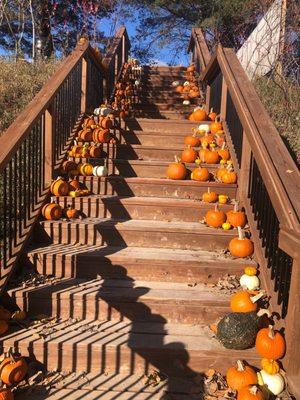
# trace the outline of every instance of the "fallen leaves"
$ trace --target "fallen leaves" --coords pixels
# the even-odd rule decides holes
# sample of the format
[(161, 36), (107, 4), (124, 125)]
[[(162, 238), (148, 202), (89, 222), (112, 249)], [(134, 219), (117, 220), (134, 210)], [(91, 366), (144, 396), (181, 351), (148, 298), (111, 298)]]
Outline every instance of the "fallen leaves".
[(204, 385), (204, 400), (223, 399), (234, 399), (236, 395), (236, 392), (229, 388), (225, 379), (222, 374), (218, 372), (213, 369), (210, 369), (205, 372)]
[(236, 290), (240, 288), (240, 284), (238, 278), (234, 275), (227, 274), (222, 277), (220, 277), (217, 283), (206, 283), (205, 286), (209, 288), (215, 289), (219, 291), (222, 291), (222, 293), (231, 294), (236, 292)]

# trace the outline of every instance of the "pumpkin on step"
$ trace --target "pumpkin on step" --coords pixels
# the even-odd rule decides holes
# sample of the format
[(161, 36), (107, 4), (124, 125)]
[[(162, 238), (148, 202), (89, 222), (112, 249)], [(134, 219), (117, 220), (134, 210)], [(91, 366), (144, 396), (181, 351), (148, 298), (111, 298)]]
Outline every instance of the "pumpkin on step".
[(245, 214), (243, 211), (239, 211), (238, 208), (238, 202), (235, 202), (234, 205), (234, 209), (230, 211), (227, 212), (227, 220), (232, 226), (236, 228), (239, 226), (243, 229), (247, 222), (247, 219)]
[(211, 123), (210, 128), (212, 134), (216, 134), (217, 132), (222, 130), (222, 123), (220, 121), (219, 117), (217, 116), (214, 121), (214, 122)]
[(79, 218), (79, 211), (71, 206), (69, 205), (65, 211), (65, 216), (69, 219), (74, 219)]
[(254, 245), (252, 241), (244, 236), (243, 230), (239, 226), (238, 229), (238, 236), (237, 238), (233, 238), (230, 242), (228, 248), (230, 252), (233, 257), (242, 258), (248, 257), (252, 255), (254, 251)]
[(257, 335), (256, 340), (255, 346), (258, 353), (262, 357), (267, 358), (272, 360), (276, 360), (281, 358), (284, 356), (286, 347), (285, 340), (279, 331), (274, 331), (274, 329), (271, 324), (268, 328), (264, 328), (259, 331)]
[(203, 201), (209, 203), (214, 203), (218, 201), (218, 196), (216, 192), (210, 191), (210, 188), (208, 188), (207, 192), (203, 193), (202, 198)]
[(194, 134), (190, 136), (186, 136), (184, 140), (184, 144), (187, 145), (191, 146), (192, 147), (199, 147), (200, 143), (200, 141), (198, 137), (197, 139), (195, 132)]
[(108, 171), (106, 166), (95, 166), (93, 169), (93, 175), (96, 176), (100, 177), (105, 176), (109, 175), (108, 174)]
[(77, 169), (77, 165), (74, 161), (68, 160), (67, 160), (63, 162), (62, 167), (63, 172), (68, 173)]
[(225, 170), (223, 174), (222, 175), (221, 179), (223, 183), (229, 184), (233, 184), (237, 182), (237, 175), (230, 166), (227, 168), (225, 168)]
[(62, 209), (60, 205), (59, 204), (51, 203), (47, 203), (42, 209), (42, 214), (46, 220), (59, 220), (62, 216)]
[(255, 371), (252, 367), (245, 365), (244, 364), (241, 360), (237, 360), (236, 366), (230, 367), (227, 371), (226, 376), (226, 380), (229, 387), (234, 390), (238, 391), (245, 387), (249, 385), (254, 385), (258, 383), (257, 375)]
[(60, 177), (59, 177), (54, 181), (53, 181), (50, 187), (50, 190), (53, 195), (58, 196), (67, 196), (67, 195), (69, 191), (69, 186), (67, 182), (65, 181)]
[(239, 313), (233, 312), (226, 315), (222, 318), (218, 324), (217, 329), (216, 337), (222, 344), (225, 348), (238, 350), (242, 350), (250, 348), (254, 346), (256, 338), (257, 333), (259, 328), (258, 323), (259, 318), (255, 312)]
[(210, 174), (207, 168), (203, 168), (199, 166), (199, 167), (193, 170), (191, 174), (191, 179), (196, 181), (205, 182), (209, 181), (210, 177)]
[(218, 205), (216, 203), (214, 210), (210, 210), (206, 212), (205, 218), (206, 224), (211, 227), (218, 228), (222, 227), (222, 225), (226, 220), (226, 214), (218, 209)]
[(14, 396), (10, 389), (8, 388), (1, 387), (0, 390), (0, 400), (14, 400)]
[(108, 117), (100, 117), (100, 123), (102, 128), (104, 129), (108, 129), (112, 128), (113, 124), (113, 121), (107, 116)]
[(199, 107), (196, 107), (193, 112), (189, 117), (189, 120), (192, 121), (199, 122), (203, 121), (207, 121), (208, 116), (203, 106)]
[(252, 312), (257, 310), (257, 302), (263, 295), (263, 293), (258, 293), (257, 295), (253, 296), (247, 291), (241, 290), (243, 291), (239, 291), (232, 295), (230, 302), (230, 306), (232, 311), (236, 313), (247, 313)]
[(198, 154), (197, 153), (191, 146), (187, 146), (187, 148), (183, 150), (181, 158), (182, 162), (187, 163), (194, 163), (196, 159)]
[(217, 113), (213, 111), (213, 108), (211, 108), (209, 113), (208, 116), (211, 121), (215, 121), (215, 120), (217, 117)]
[(81, 175), (85, 176), (89, 176), (93, 175), (93, 166), (89, 163), (83, 163), (78, 166), (78, 170)]
[(213, 149), (205, 152), (204, 158), (206, 163), (209, 164), (217, 164), (219, 160), (219, 156), (218, 152)]
[(89, 151), (90, 157), (95, 158), (100, 158), (102, 154), (102, 150), (99, 146), (93, 145), (89, 147)]
[(22, 356), (13, 354), (11, 348), (9, 351), (9, 356), (4, 359), (0, 365), (0, 378), (4, 384), (11, 386), (23, 380), (26, 375), (28, 370), (28, 366), (25, 360)]
[(98, 128), (94, 130), (93, 135), (93, 141), (97, 143), (106, 143), (109, 141), (110, 137), (110, 133), (108, 129), (104, 129)]
[(81, 184), (80, 183), (77, 179), (74, 179), (70, 181), (69, 184), (69, 191), (74, 191), (81, 188)]
[(218, 150), (218, 153), (221, 158), (221, 159), (226, 161), (230, 159), (230, 154), (228, 150), (226, 149), (225, 148), (225, 142), (223, 142), (220, 150)]
[(90, 128), (86, 128), (79, 131), (78, 135), (78, 139), (82, 140), (80, 141), (88, 142), (92, 141), (93, 135), (93, 133), (91, 129)]
[(175, 163), (170, 164), (167, 170), (167, 176), (169, 179), (176, 180), (184, 180), (186, 176), (187, 172), (185, 165), (181, 162), (179, 161), (178, 157), (175, 156)]
[(275, 360), (271, 360), (266, 358), (263, 358), (261, 361), (261, 365), (263, 370), (267, 373), (271, 375), (277, 374), (280, 370), (280, 368), (279, 364)]
[(247, 386), (238, 391), (237, 400), (264, 400), (264, 397), (261, 390), (256, 386)]

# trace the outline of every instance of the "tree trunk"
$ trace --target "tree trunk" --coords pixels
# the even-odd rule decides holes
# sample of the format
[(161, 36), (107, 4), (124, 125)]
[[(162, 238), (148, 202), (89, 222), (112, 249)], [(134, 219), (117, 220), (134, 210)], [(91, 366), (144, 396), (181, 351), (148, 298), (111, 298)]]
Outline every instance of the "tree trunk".
[(51, 17), (50, 19), (51, 11), (51, 2), (47, 0), (40, 1), (35, 1), (35, 17), (37, 32), (37, 36), (41, 42), (41, 56), (44, 58), (49, 58), (53, 53), (53, 43), (51, 31)]

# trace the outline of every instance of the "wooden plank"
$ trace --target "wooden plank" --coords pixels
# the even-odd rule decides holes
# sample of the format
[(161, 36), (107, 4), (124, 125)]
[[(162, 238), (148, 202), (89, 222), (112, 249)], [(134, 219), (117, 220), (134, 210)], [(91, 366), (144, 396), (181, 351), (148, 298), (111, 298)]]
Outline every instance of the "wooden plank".
[(218, 51), (218, 58), (223, 75), (225, 78), (234, 103), (248, 138), (251, 148), (272, 201), (272, 203), (280, 221), (285, 223), (289, 226), (299, 230), (300, 202), (299, 194), (300, 192), (300, 176), (296, 166), (290, 156), (270, 118), (260, 101), (251, 83), (248, 79), (237, 58), (232, 50), (219, 48)]
[(247, 198), (248, 196), (249, 182), (250, 172), (251, 152), (251, 148), (247, 137), (244, 131), (243, 136), (242, 157), (240, 171), (239, 176), (238, 195), (238, 199), (243, 205), (243, 200)]
[(200, 75), (200, 80), (209, 82), (210, 81), (214, 78), (217, 73), (219, 68), (217, 56), (217, 53), (215, 53), (210, 59), (205, 69)]
[(81, 78), (82, 76), (81, 91), (81, 111), (82, 113), (86, 112), (87, 91), (87, 61), (83, 56), (82, 61), (82, 71)]
[(53, 109), (51, 106), (50, 108), (45, 110), (45, 133), (44, 131), (45, 139), (45, 158), (44, 162), (45, 166), (45, 175), (44, 188), (45, 188), (49, 187), (52, 181), (53, 167), (53, 138), (54, 126)]
[(225, 120), (226, 119), (227, 101), (227, 95), (228, 91), (226, 82), (223, 76), (222, 83), (222, 87), (221, 102), (220, 113), (221, 119)]

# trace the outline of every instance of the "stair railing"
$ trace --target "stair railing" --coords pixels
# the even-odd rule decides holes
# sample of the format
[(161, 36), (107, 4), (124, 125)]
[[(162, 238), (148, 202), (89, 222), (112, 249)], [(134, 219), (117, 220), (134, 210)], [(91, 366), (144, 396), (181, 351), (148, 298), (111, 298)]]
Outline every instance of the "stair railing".
[[(0, 258), (0, 290), (4, 289), (6, 283), (30, 236), (33, 226), (40, 215), (43, 206), (48, 198), (51, 181), (64, 158), (75, 132), (82, 120), (84, 113), (91, 112), (107, 98), (106, 90), (117, 75), (128, 55), (128, 39), (126, 30), (123, 26), (116, 36), (114, 49), (110, 49), (109, 55), (114, 61), (104, 65), (97, 51), (92, 48), (87, 41), (80, 42), (70, 56), (65, 59), (55, 73), (25, 109), (0, 138)], [(119, 58), (120, 51), (123, 56)]]
[(255, 245), (255, 255), (260, 265), (261, 279), (271, 297), (271, 305), (273, 310), (281, 315), (287, 343), (287, 352), (284, 362), (291, 388), (295, 395), (300, 395), (300, 349), (299, 345), (300, 327), (300, 319), (295, 316), (300, 314), (300, 175), (297, 167), (290, 155), (271, 119), (260, 100), (253, 85), (247, 76), (233, 49), (218, 46), (200, 77), (207, 86), (206, 97), (206, 107), (208, 111), (212, 106), (216, 112), (221, 114), (228, 143), (238, 176), (238, 198), (241, 204), (246, 210)]

